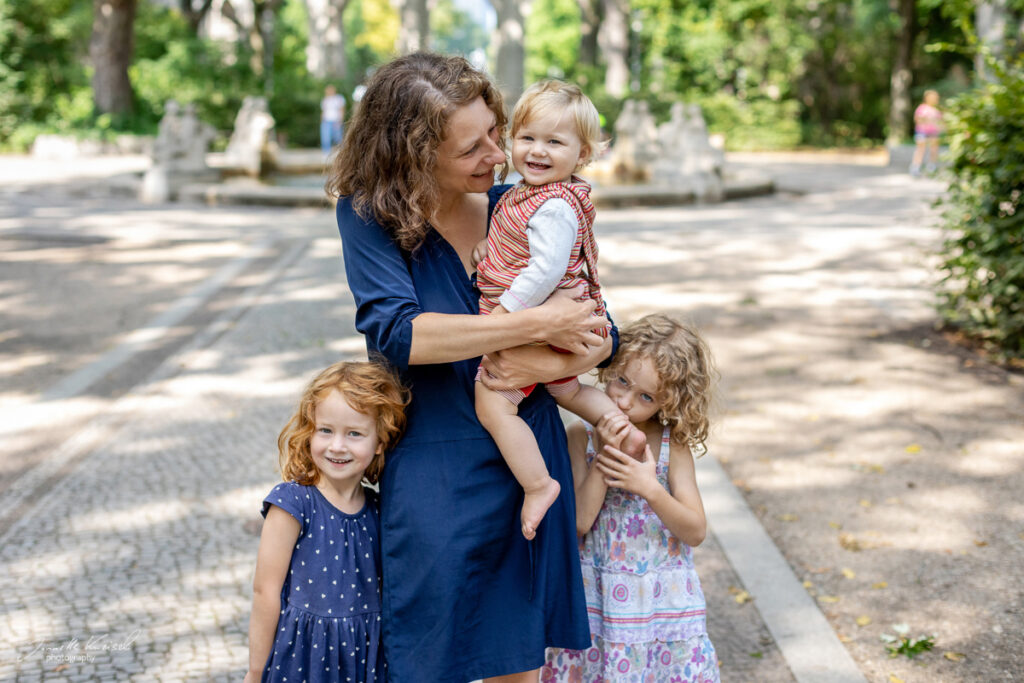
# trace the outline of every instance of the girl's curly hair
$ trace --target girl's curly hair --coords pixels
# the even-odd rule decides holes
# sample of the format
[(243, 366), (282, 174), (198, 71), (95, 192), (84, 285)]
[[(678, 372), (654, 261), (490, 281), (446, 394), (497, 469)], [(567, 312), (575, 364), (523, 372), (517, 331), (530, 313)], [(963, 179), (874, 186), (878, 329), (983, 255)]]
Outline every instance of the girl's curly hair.
[(305, 485), (317, 485), (321, 474), (312, 460), (310, 442), (316, 427), (315, 411), (318, 405), (333, 391), (338, 391), (353, 408), (375, 418), (375, 426), (381, 449), (374, 457), (364, 473), (364, 479), (372, 484), (376, 484), (384, 465), (384, 454), (394, 447), (403, 432), (406, 422), (405, 409), (410, 399), (409, 391), (403, 386), (394, 372), (381, 362), (338, 362), (323, 370), (312, 380), (303, 393), (298, 408), (278, 437), (279, 463), (283, 479)]
[(706, 451), (706, 441), (709, 435), (713, 388), (718, 376), (709, 347), (696, 330), (664, 314), (652, 314), (638, 320), (620, 331), (620, 345), (611, 365), (599, 371), (599, 379), (606, 383), (614, 379), (629, 362), (638, 358), (647, 358), (652, 362), (659, 379), (658, 391), (662, 404), (656, 416), (661, 423), (670, 427), (670, 438), (673, 443), (690, 446), (699, 454)]
[(356, 213), (366, 220), (371, 215), (388, 230), (401, 248), (411, 252), (421, 244), (426, 234), (429, 219), (439, 200), (434, 173), (438, 148), (446, 136), (448, 123), (453, 111), (481, 97), (496, 117), (500, 145), (504, 143), (507, 119), (501, 94), (485, 75), (463, 58), (429, 53), (415, 53), (398, 58), (379, 68), (370, 79), (363, 97), (347, 127), (342, 145), (332, 161), (325, 189), (331, 197), (351, 196)]

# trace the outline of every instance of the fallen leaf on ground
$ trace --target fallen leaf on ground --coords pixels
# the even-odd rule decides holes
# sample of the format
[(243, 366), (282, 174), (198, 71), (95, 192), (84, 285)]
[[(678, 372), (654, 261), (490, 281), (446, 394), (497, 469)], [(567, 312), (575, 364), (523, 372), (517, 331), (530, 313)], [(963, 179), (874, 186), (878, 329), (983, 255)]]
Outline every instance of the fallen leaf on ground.
[(818, 597), (819, 601), (826, 603), (838, 603), (840, 600), (839, 596), (823, 595)]
[(877, 590), (880, 589), (885, 589), (888, 587), (888, 583), (885, 581), (881, 581), (873, 584), (872, 583), (872, 588)]
[(855, 537), (848, 533), (839, 533), (839, 543), (842, 548), (855, 552), (859, 552), (865, 548)]
[(914, 443), (905, 447), (905, 453), (915, 454), (921, 452), (922, 448), (919, 444)]
[(974, 540), (974, 544), (979, 547), (984, 547), (988, 545), (988, 542), (984, 540), (979, 539), (975, 539), (977, 540)]
[(749, 601), (753, 599), (747, 591), (741, 591), (733, 597), (737, 604), (744, 604)]
[(848, 568), (842, 568), (841, 572), (845, 578), (850, 579), (855, 578), (856, 574), (852, 569)]
[(962, 661), (966, 658), (965, 654), (957, 652), (948, 651), (943, 653), (944, 658), (948, 660), (957, 662)]
[(857, 617), (856, 622), (857, 625), (862, 627), (871, 624), (872, 620), (869, 616), (865, 615)]
[(756, 659), (760, 659), (763, 658), (763, 653), (759, 651), (755, 651), (757, 652), (753, 652), (749, 653), (749, 656)]
[(890, 683), (904, 683), (903, 679), (902, 679), (898, 677), (893, 674), (889, 674), (888, 678), (889, 682)]
[[(831, 528), (836, 529), (840, 529), (842, 528), (842, 524), (840, 522), (834, 521), (829, 521), (828, 523)], [(1024, 534), (1022, 534), (1022, 537), (1024, 537)]]
[(813, 588), (813, 584), (810, 580), (807, 580), (803, 581), (803, 587), (807, 588), (808, 589)]
[(866, 508), (871, 507), (872, 505), (871, 501), (867, 499), (863, 499), (859, 500), (859, 505)]
[(840, 633), (841, 634), (837, 634), (837, 636), (840, 642), (845, 643), (850, 642), (851, 638), (850, 637)]
[(784, 513), (778, 516), (779, 521), (788, 522), (798, 521), (799, 517), (798, 515), (791, 513)]

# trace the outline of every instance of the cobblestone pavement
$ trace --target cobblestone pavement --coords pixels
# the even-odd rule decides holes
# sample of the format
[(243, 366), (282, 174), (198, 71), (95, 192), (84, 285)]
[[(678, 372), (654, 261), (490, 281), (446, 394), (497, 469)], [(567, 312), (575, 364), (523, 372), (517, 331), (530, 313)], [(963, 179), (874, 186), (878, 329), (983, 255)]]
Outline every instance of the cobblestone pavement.
[[(23, 209), (0, 220), (0, 235), (50, 228), (83, 236), (144, 219), (150, 237), (183, 249), (172, 261), (196, 265), (187, 289), (199, 288), (250, 247), (275, 239), (183, 320), (191, 327), (174, 342), (156, 343), (160, 351), (109, 389), (46, 398), (45, 373), (6, 397), (11, 408), (33, 415), (34, 423), (23, 426), (4, 419), (0, 461), (20, 460), (0, 488), (0, 681), (203, 681), (240, 680), (247, 660), (246, 636), (261, 498), (276, 483), (274, 440), (305, 380), (334, 359), (362, 356), (330, 212), (205, 208), (183, 205), (147, 211), (121, 200), (64, 198), (70, 213), (46, 219), (43, 194), (24, 194)], [(713, 206), (602, 212), (599, 231), (609, 303), (621, 323), (657, 308), (684, 311), (706, 327), (723, 369), (727, 419), (713, 448), (801, 578), (813, 576), (812, 595), (834, 592), (832, 574), (812, 574), (826, 564), (838, 568), (834, 537), (777, 521), (799, 490), (782, 486), (757, 458), (787, 451), (768, 423), (778, 418), (794, 441), (811, 422), (780, 399), (805, 390), (803, 366), (832, 350), (815, 330), (840, 336), (874, 329), (886, 352), (906, 349), (886, 334), (929, 319), (924, 262), (909, 251), (935, 241), (926, 206), (938, 187), (872, 168), (833, 169), (834, 181), (827, 187), (827, 168), (814, 174), (820, 193), (801, 198), (781, 196)], [(709, 604), (709, 626), (728, 681), (788, 681), (794, 678), (753, 603), (734, 599), (743, 586), (712, 534), (696, 553)], [(869, 648), (866, 637), (848, 645), (869, 680), (887, 681), (885, 650)], [(1021, 390), (1011, 379), (994, 388), (978, 375), (960, 372), (955, 390), (994, 390), (996, 401)], [(64, 373), (80, 371), (124, 339), (105, 337), (67, 364)], [(951, 661), (916, 676), (896, 668), (905, 680), (971, 680)], [(834, 491), (808, 486), (805, 518), (829, 516), (814, 506)], [(146, 303), (113, 286), (109, 295), (129, 312)], [(825, 611), (836, 630), (848, 633), (851, 614)], [(785, 473), (800, 483), (799, 462), (778, 458)], [(147, 318), (128, 317), (123, 333), (142, 328)], [(150, 296), (166, 296), (175, 288), (173, 275)], [(779, 163), (773, 171), (795, 178), (803, 171)], [(50, 355), (59, 360), (79, 347), (71, 342)], [(87, 221), (73, 214), (83, 201), (91, 202)], [(27, 329), (44, 324), (27, 316), (18, 320)], [(196, 223), (212, 226), (203, 240), (195, 232)], [(3, 291), (0, 315), (15, 305)], [(991, 418), (997, 423), (1019, 413), (1003, 412)], [(1004, 640), (983, 643), (1002, 653)], [(64, 412), (78, 416), (62, 429)], [(112, 247), (128, 238), (110, 234)], [(206, 247), (189, 255), (186, 244)], [(61, 436), (46, 439), (47, 427)], [(809, 394), (800, 403), (817, 405)]]

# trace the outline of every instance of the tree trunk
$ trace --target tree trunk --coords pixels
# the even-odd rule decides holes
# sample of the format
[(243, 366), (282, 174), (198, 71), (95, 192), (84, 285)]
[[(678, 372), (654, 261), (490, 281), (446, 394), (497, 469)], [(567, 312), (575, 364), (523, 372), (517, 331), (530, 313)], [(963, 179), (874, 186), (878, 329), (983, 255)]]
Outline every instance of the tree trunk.
[(602, 0), (604, 15), (598, 35), (598, 41), (605, 60), (606, 67), (605, 80), (605, 90), (609, 95), (621, 99), (627, 94), (629, 82), (629, 68), (628, 64), (629, 46), (629, 0)]
[(497, 24), (494, 37), (496, 61), (495, 68), (496, 81), (505, 99), (507, 107), (511, 108), (524, 90), (525, 70), (524, 24), (523, 15), (528, 9), (528, 1), (520, 0), (492, 0), (497, 16)]
[(335, 80), (344, 80), (348, 77), (343, 16), (350, 0), (305, 0), (309, 24), (309, 40), (306, 52), (308, 70), (317, 78)]
[(93, 0), (94, 15), (90, 45), (90, 58), (95, 69), (92, 81), (94, 106), (99, 113), (128, 114), (133, 110), (133, 90), (128, 74), (128, 68), (131, 64), (134, 44), (133, 27), (137, 4), (137, 0)]
[(429, 49), (429, 17), (428, 0), (400, 0), (398, 6), (400, 17), (400, 22), (398, 42), (398, 50), (400, 54), (406, 54)]
[(589, 67), (598, 67), (598, 36), (601, 24), (602, 14), (602, 0), (578, 0), (581, 18), (580, 28), (581, 32), (578, 60), (581, 65)]
[[(1007, 36), (1007, 24), (1009, 11), (1006, 0), (992, 0), (988, 2), (979, 2), (976, 7), (975, 14), (975, 23), (977, 36), (982, 47), (987, 47), (992, 54), (997, 57), (1002, 54)], [(988, 72), (983, 55), (979, 53), (975, 57), (975, 66), (976, 74), (981, 78), (988, 78)]]
[(200, 26), (203, 20), (211, 9), (213, 0), (201, 0), (198, 7), (194, 7), (194, 0), (179, 0), (179, 9), (188, 22), (193, 34), (198, 35)]
[(891, 145), (899, 144), (908, 134), (912, 111), (911, 90), (913, 79), (912, 63), (913, 59), (913, 50), (918, 30), (916, 0), (894, 0), (899, 17), (900, 24), (894, 61), (891, 74), (890, 91), (889, 133), (887, 142)]

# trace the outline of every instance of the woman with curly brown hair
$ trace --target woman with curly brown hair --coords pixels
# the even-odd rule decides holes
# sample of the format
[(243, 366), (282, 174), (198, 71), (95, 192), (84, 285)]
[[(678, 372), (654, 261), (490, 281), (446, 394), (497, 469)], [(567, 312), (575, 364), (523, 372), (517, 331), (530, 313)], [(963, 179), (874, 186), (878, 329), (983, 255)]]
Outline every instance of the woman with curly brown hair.
[[(348, 283), (357, 304), (356, 328), (366, 336), (367, 349), (387, 356), (412, 391), (405, 436), (394, 449), (381, 476), (384, 646), (392, 683), (460, 683), (479, 678), (505, 682), (536, 681), (546, 646), (586, 648), (590, 641), (576, 542), (572, 477), (564, 430), (555, 404), (547, 392), (537, 392), (522, 403), (519, 414), (532, 428), (551, 474), (563, 489), (531, 542), (522, 537), (518, 515), (523, 493), (474, 411), (474, 378), (482, 361), (490, 388), (507, 389), (586, 372), (611, 356), (618, 332), (605, 339), (592, 332), (606, 320), (592, 315), (596, 303), (574, 301), (574, 292), (560, 292), (538, 307), (500, 316), (479, 316), (472, 260), (473, 248), (486, 236), (489, 215), (507, 186), (493, 187), (495, 168), (506, 164), (503, 141), (506, 118), (500, 94), (484, 75), (460, 58), (420, 53), (396, 59), (374, 73), (331, 168), (327, 191), (338, 198), (337, 215)], [(574, 352), (566, 355), (551, 351), (549, 344)]]

